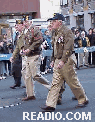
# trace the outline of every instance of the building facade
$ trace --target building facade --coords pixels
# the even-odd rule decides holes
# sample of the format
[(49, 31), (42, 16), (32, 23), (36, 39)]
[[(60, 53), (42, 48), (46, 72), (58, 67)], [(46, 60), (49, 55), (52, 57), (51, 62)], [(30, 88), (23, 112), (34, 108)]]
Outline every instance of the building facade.
[(0, 0), (0, 20), (13, 19), (21, 19), (26, 17), (28, 19), (40, 18), (40, 1), (38, 0)]
[(59, 13), (63, 14), (65, 18), (65, 22), (68, 27), (70, 28), (74, 27), (81, 28), (85, 28), (85, 29), (87, 32), (89, 28), (95, 28), (95, 0), (40, 0), (40, 4), (41, 18), (48, 18), (53, 16), (53, 13)]
[(86, 32), (87, 30), (88, 32), (89, 28), (95, 28), (95, 0), (60, 0), (60, 6), (61, 12), (65, 17), (65, 21), (66, 25), (70, 28), (74, 27), (81, 28), (85, 28)]

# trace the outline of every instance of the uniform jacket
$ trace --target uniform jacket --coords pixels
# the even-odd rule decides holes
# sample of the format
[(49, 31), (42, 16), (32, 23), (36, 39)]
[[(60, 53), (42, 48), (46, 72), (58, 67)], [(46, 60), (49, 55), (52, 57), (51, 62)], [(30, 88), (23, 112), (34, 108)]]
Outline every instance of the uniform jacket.
[(13, 53), (13, 57), (15, 58), (18, 52), (20, 52), (21, 49), (27, 50), (25, 49), (30, 49), (30, 53), (27, 55), (30, 56), (40, 53), (40, 46), (42, 42), (43, 42), (42, 37), (40, 30), (36, 27), (33, 26), (29, 29), (28, 30), (26, 34), (22, 33), (24, 34), (21, 34), (21, 35), (17, 42), (17, 45)]
[(52, 56), (54, 61), (57, 57), (57, 59), (61, 59), (64, 63), (66, 63), (68, 59), (72, 54), (72, 52), (74, 48), (74, 42), (73, 35), (71, 31), (72, 30), (70, 30), (64, 25), (62, 25), (57, 31), (53, 32), (52, 40), (53, 50), (53, 55)]

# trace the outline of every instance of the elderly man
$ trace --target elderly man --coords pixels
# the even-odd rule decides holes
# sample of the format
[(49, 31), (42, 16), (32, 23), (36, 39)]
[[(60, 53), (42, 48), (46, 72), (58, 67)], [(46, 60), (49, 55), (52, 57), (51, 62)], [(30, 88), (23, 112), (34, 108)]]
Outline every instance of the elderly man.
[(59, 93), (61, 87), (63, 83), (63, 79), (67, 81), (65, 82), (68, 84), (78, 101), (78, 105), (75, 107), (85, 107), (86, 104), (88, 104), (88, 101), (84, 91), (79, 81), (78, 80), (76, 73), (73, 66), (74, 64), (74, 62), (72, 58), (71, 57), (73, 50), (74, 47), (73, 46), (74, 42), (73, 37), (71, 30), (68, 29), (62, 22), (64, 19), (63, 15), (58, 13), (52, 18), (50, 18), (52, 21), (52, 28), (55, 29), (56, 33), (54, 33), (53, 38), (53, 42), (52, 40), (53, 46), (53, 60), (51, 65), (54, 66), (53, 71), (54, 71), (53, 75), (53, 79), (51, 88), (48, 94), (46, 102), (46, 106), (41, 108), (46, 111), (50, 111), (50, 112), (55, 110)]
[(16, 48), (15, 49), (13, 53), (13, 55), (10, 60), (11, 60), (11, 61), (15, 59), (18, 53), (20, 53), (22, 56), (22, 60), (23, 58), (24, 64), (26, 66), (22, 66), (23, 69), (22, 74), (24, 74), (24, 77), (26, 88), (27, 97), (23, 98), (22, 100), (26, 101), (29, 100), (34, 100), (35, 98), (34, 93), (33, 80), (34, 80), (38, 81), (49, 89), (50, 88), (50, 84), (48, 82), (44, 77), (40, 75), (39, 68), (40, 64), (39, 59), (41, 50), (40, 52), (40, 46), (42, 42), (42, 36), (40, 30), (36, 27), (30, 24), (29, 25), (27, 21), (26, 24), (24, 22), (25, 30), (24, 28), (23, 32), (19, 38), (17, 42)]

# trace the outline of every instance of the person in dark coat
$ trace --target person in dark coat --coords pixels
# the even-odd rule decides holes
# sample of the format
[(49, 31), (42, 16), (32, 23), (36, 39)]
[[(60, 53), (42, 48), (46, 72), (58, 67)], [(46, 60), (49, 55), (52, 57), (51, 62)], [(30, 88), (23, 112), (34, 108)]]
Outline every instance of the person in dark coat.
[[(3, 39), (4, 45), (3, 43), (4, 49), (4, 54), (9, 54), (10, 53), (10, 49), (13, 50), (13, 46), (11, 42), (9, 42), (7, 38), (7, 34), (5, 34), (3, 35)], [(6, 73), (4, 73), (5, 77), (7, 74), (6, 75), (7, 72), (7, 65), (8, 63), (8, 67), (9, 75), (11, 75), (11, 64), (10, 60), (4, 60), (5, 67)]]
[[(5, 72), (4, 61), (0, 60), (0, 80), (3, 79), (7, 78), (3, 76)], [(4, 54), (5, 49), (4, 46), (3, 37), (4, 36), (0, 35), (0, 54)]]
[[(74, 48), (79, 48), (79, 40), (81, 40), (80, 35), (80, 34), (79, 30), (76, 30), (75, 33), (74, 46)], [(75, 53), (75, 54), (77, 61), (77, 67), (78, 65), (78, 53)]]
[[(93, 30), (92, 39), (91, 46), (95, 46), (95, 27)], [(95, 50), (92, 54), (92, 64), (95, 65)]]
[[(91, 27), (88, 31), (88, 35), (87, 36), (90, 42), (90, 46), (93, 46), (92, 37), (93, 33), (93, 29)], [(91, 65), (91, 52), (89, 52), (89, 56), (88, 61), (89, 65)]]

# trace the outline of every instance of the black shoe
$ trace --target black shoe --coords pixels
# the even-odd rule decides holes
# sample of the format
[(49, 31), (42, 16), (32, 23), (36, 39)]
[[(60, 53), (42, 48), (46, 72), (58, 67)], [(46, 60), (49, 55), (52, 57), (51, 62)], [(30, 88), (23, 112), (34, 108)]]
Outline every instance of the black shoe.
[(22, 88), (26, 88), (26, 86), (22, 86)]
[(87, 65), (85, 65), (83, 66), (89, 67), (88, 63)]
[(61, 100), (57, 100), (57, 105), (62, 105), (62, 101)]
[(15, 87), (20, 87), (20, 85), (13, 85), (15, 86), (10, 86), (10, 88), (15, 89)]
[(39, 107), (45, 111), (43, 112), (51, 112), (55, 111), (55, 108), (54, 107), (47, 106), (43, 107)]
[(4, 72), (4, 76), (7, 76), (6, 72), (5, 74)]
[(77, 98), (76, 97), (72, 97), (72, 100), (77, 100)]
[(83, 65), (78, 66), (81, 67), (83, 67)]
[(80, 104), (79, 103), (76, 107), (75, 105), (75, 108), (81, 108), (86, 107), (86, 106), (89, 102), (89, 100), (86, 100), (84, 103)]

